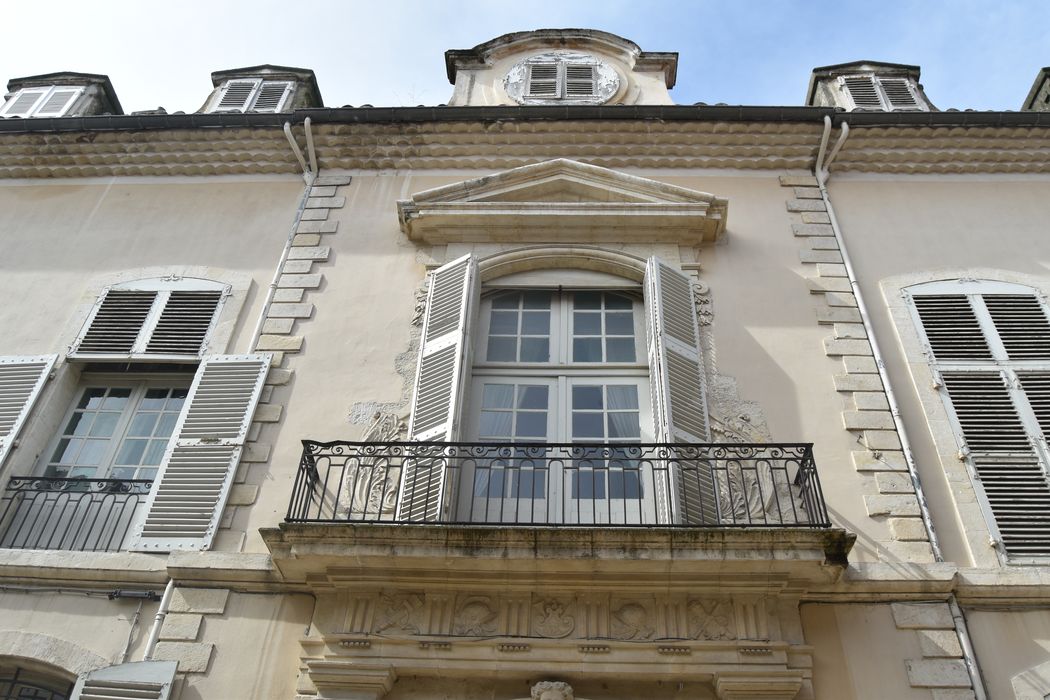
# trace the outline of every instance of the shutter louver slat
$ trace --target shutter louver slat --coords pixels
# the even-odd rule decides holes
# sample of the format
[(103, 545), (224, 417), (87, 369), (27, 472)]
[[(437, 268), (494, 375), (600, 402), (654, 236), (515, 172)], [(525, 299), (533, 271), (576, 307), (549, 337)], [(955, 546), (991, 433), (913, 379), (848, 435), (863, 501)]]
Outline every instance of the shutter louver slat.
[(252, 417), (268, 370), (270, 356), (210, 356), (205, 359), (196, 375), (147, 504), (144, 522), (132, 539), (131, 549), (141, 551), (165, 551), (175, 549), (206, 549), (214, 536)]
[(558, 67), (556, 63), (537, 63), (529, 66), (529, 78), (527, 94), (531, 96), (542, 97), (558, 97)]
[(966, 295), (921, 295), (912, 297), (931, 349), (937, 360), (991, 360), (992, 356), (977, 318)]
[(1006, 551), (1015, 556), (1045, 556), (1050, 554), (1050, 488), (1039, 460), (1032, 454), (1012, 458), (994, 454), (978, 453), (971, 456), (974, 467), (980, 479)]
[(252, 111), (271, 113), (277, 112), (285, 98), (286, 93), (291, 89), (292, 83), (288, 82), (264, 81), (259, 90), (258, 95), (252, 106)]
[(1044, 372), (1019, 372), (1018, 377), (1042, 433), (1044, 440), (1050, 440), (1050, 373)]
[(575, 65), (569, 64), (565, 66), (566, 76), (566, 96), (586, 96), (594, 96), (596, 83), (595, 76), (595, 66), (591, 65)]
[(56, 355), (33, 357), (0, 357), (0, 468), (18, 436), (19, 431), (28, 416), (33, 404), (40, 393), (55, 363)]
[(1043, 360), (1050, 359), (1050, 323), (1038, 299), (1032, 295), (989, 295), (982, 296), (1000, 338), (1010, 360)]
[(876, 87), (873, 78), (868, 76), (857, 76), (855, 77), (848, 77), (844, 79), (845, 86), (856, 108), (873, 109), (882, 109), (883, 106)]
[(917, 109), (919, 105), (911, 91), (907, 79), (897, 78), (881, 78), (880, 85), (885, 94), (891, 109)]
[(122, 354), (130, 354), (157, 297), (157, 292), (112, 289), (107, 292), (94, 316), (86, 333), (75, 348), (75, 353)]
[(204, 351), (204, 343), (223, 294), (218, 291), (172, 291), (156, 325), (151, 335), (146, 349), (146, 353), (169, 354), (180, 354), (196, 356)]
[(4, 116), (9, 117), (27, 117), (31, 112), (33, 107), (46, 91), (42, 90), (21, 90), (12, 100), (8, 105), (4, 111)]
[(107, 667), (93, 671), (78, 679), (69, 700), (168, 700), (178, 664), (173, 661), (143, 661)]
[(998, 372), (943, 372), (942, 377), (967, 445), (972, 451), (1007, 452), (1030, 452), (1031, 445), (1006, 385)]
[(219, 103), (217, 110), (230, 111), (245, 111), (247, 108), (259, 82), (254, 80), (232, 80), (227, 83)]
[(63, 115), (72, 101), (81, 91), (78, 87), (70, 89), (55, 89), (35, 112), (35, 116), (42, 117), (49, 116), (54, 117)]

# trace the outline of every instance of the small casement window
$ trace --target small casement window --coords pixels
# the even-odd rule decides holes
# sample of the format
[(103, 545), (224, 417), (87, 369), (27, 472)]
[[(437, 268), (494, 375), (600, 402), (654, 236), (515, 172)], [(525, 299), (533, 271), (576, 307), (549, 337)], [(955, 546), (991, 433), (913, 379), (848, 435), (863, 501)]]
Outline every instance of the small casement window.
[(52, 86), (46, 87), (24, 88), (14, 93), (0, 109), (0, 117), (8, 118), (13, 117), (60, 117), (64, 115), (73, 103), (84, 91), (83, 87)]
[(260, 79), (237, 79), (227, 81), (221, 90), (217, 106), (211, 111), (220, 112), (250, 112), (273, 113), (284, 111), (294, 87), (293, 81), (268, 81)]
[(597, 95), (597, 65), (566, 61), (543, 61), (529, 64), (526, 97), (546, 99), (567, 100), (592, 98)]
[(961, 455), (967, 462), (980, 500), (990, 520), (990, 529), (997, 534), (1009, 558), (1050, 557), (1050, 455), (1047, 450), (1047, 439), (1050, 435), (1050, 316), (1045, 300), (1032, 288), (1010, 283), (978, 280), (936, 282), (909, 287), (904, 293), (910, 300), (916, 325), (920, 329), (935, 379), (955, 431)]
[(887, 111), (928, 111), (926, 107), (919, 98), (911, 81), (904, 78), (891, 78), (872, 76), (847, 76), (840, 79), (840, 83), (856, 109), (869, 109)]
[(208, 280), (181, 278), (143, 280), (115, 285), (104, 289), (71, 349), (69, 357), (77, 359), (113, 359), (196, 360), (207, 352), (209, 336), (213, 330), (224, 299), (229, 293), (229, 286)]

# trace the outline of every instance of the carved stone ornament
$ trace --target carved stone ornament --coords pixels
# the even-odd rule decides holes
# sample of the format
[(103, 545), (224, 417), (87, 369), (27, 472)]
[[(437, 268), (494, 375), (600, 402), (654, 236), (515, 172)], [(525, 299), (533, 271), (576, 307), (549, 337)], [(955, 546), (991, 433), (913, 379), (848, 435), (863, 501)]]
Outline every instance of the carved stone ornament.
[(424, 605), (424, 595), (420, 593), (408, 593), (406, 594), (382, 594), (377, 605), (376, 623), (374, 628), (377, 633), (388, 632), (399, 632), (411, 634), (421, 634)]
[[(621, 80), (616, 70), (607, 62), (591, 54), (571, 51), (553, 51), (530, 57), (514, 65), (504, 79), (504, 87), (509, 97), (519, 104), (563, 104), (567, 101), (571, 103), (581, 103), (600, 104), (607, 101), (616, 94), (620, 86)], [(567, 98), (528, 96), (528, 66), (535, 63), (560, 63), (570, 65), (589, 65), (595, 67), (595, 79), (594, 94)]]
[(428, 288), (426, 282), (417, 287), (414, 292), (414, 314), (411, 322), (413, 326), (421, 327), (425, 315), (428, 292)]
[[(351, 520), (359, 518), (365, 514), (393, 519), (396, 511), (399, 477), (399, 469), (392, 469), (384, 459), (367, 457), (347, 466), (342, 476), (339, 517)], [(364, 436), (364, 441), (371, 443), (393, 442), (405, 439), (406, 427), (404, 419), (390, 413), (376, 412)]]
[(611, 626), (611, 633), (615, 638), (625, 640), (638, 640), (651, 638), (655, 631), (653, 627), (649, 625), (649, 613), (642, 605), (635, 603), (626, 603), (612, 613)]
[(531, 689), (531, 700), (575, 700), (573, 688), (567, 683), (558, 681), (542, 681), (535, 684)]
[(571, 634), (575, 627), (575, 618), (572, 612), (571, 603), (563, 602), (553, 598), (547, 598), (536, 601), (532, 607), (532, 630), (537, 636), (551, 638), (562, 638)]
[(690, 636), (694, 639), (715, 640), (726, 640), (734, 638), (733, 629), (733, 611), (732, 606), (728, 600), (691, 600), (687, 606), (688, 628)]
[(465, 599), (457, 610), (453, 626), (453, 634), (461, 636), (490, 636), (495, 634), (497, 630), (497, 615), (488, 597), (474, 596)]
[(710, 326), (713, 319), (713, 314), (712, 301), (710, 295), (710, 286), (703, 282), (698, 280), (693, 280), (693, 295), (697, 316), (698, 322), (700, 326)]

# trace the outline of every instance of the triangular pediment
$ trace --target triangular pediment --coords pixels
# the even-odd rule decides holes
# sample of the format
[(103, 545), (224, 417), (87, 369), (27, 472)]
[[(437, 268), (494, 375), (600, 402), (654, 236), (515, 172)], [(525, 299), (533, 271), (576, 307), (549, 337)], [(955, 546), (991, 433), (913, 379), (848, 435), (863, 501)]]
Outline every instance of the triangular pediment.
[(401, 229), (411, 238), (432, 243), (478, 240), (478, 227), (485, 228), (487, 240), (500, 241), (504, 236), (527, 241), (624, 240), (625, 231), (647, 232), (647, 241), (688, 243), (715, 240), (724, 232), (728, 202), (714, 195), (571, 160), (556, 159), (428, 190), (398, 202)]

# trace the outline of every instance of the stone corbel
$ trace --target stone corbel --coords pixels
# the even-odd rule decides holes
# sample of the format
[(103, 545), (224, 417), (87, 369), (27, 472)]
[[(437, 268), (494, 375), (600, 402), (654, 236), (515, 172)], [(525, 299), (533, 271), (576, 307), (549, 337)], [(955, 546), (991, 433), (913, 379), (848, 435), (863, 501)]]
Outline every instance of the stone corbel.
[(311, 700), (320, 700), (324, 698), (338, 698), (342, 700), (381, 700), (391, 689), (397, 677), (393, 667), (386, 665), (364, 664), (350, 660), (310, 660), (306, 662), (309, 679), (318, 691), (316, 696), (311, 696)]
[(802, 686), (802, 674), (788, 671), (781, 673), (720, 673), (716, 675), (714, 686), (719, 700), (791, 700), (796, 697)]

